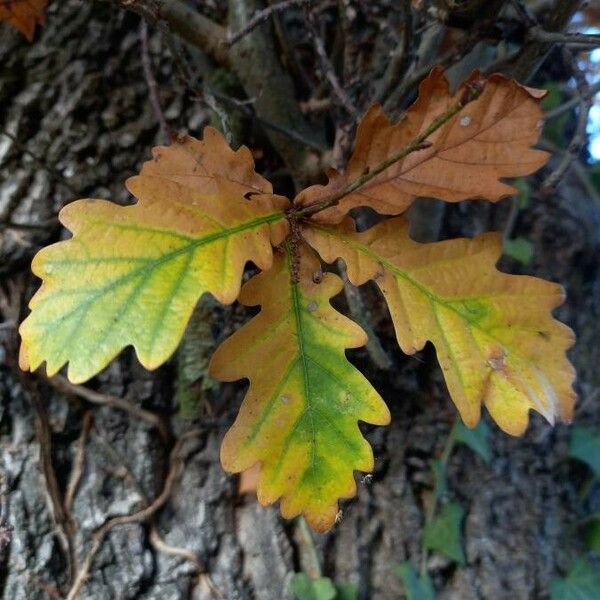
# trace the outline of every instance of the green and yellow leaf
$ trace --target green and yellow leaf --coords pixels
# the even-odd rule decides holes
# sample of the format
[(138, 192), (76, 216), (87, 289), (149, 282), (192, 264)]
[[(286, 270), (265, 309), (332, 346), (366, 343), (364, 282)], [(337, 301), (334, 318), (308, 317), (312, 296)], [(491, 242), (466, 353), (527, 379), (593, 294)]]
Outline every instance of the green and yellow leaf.
[(364, 377), (345, 357), (345, 349), (363, 346), (367, 340), (361, 328), (333, 308), (329, 300), (340, 291), (343, 284), (338, 276), (328, 273), (320, 276), (320, 265), (312, 251), (302, 246), (300, 265), (295, 265), (289, 249), (275, 256), (273, 267), (250, 280), (242, 289), (239, 301), (248, 306), (261, 305), (261, 312), (220, 346), (211, 361), (210, 372), (223, 382), (249, 378), (250, 386), (234, 425), (225, 437), (221, 452), (222, 465), (230, 472), (241, 472), (260, 464), (257, 492), (259, 501), (266, 505), (281, 498), (281, 513), (286, 519), (302, 514), (316, 531), (325, 531), (333, 525), (338, 511), (338, 499), (351, 497), (357, 492), (353, 471), (372, 471), (374, 454), (358, 428), (358, 421), (382, 425), (389, 423), (389, 411), (378, 394)]
[[(145, 368), (155, 368), (167, 360), (177, 346), (196, 303), (208, 291), (220, 302), (231, 303), (238, 297), (244, 267), (249, 260), (264, 270), (271, 267), (273, 253), (271, 243), (279, 243), (287, 233), (284, 210), (288, 200), (268, 194), (244, 196), (244, 189), (261, 190), (260, 178), (247, 169), (247, 155), (243, 150), (238, 181), (222, 178), (223, 172), (194, 150), (219, 140), (213, 137), (210, 142), (190, 141), (159, 149), (152, 166), (145, 165), (143, 174), (128, 180), (128, 188), (139, 200), (135, 205), (123, 207), (104, 200), (79, 200), (65, 207), (60, 214), (61, 221), (73, 234), (73, 238), (45, 248), (35, 256), (32, 267), (34, 273), (43, 279), (43, 285), (30, 302), (31, 313), (19, 328), (22, 338), (20, 361), (22, 368), (34, 370), (45, 360), (49, 376), (69, 362), (68, 375), (72, 382), (83, 382), (102, 370), (125, 346), (132, 345)], [(178, 161), (182, 153), (191, 157), (188, 163)], [(229, 161), (229, 173), (237, 174)], [(156, 172), (160, 164), (170, 166)]]
[(405, 353), (414, 354), (430, 340), (434, 345), (452, 398), (466, 424), (473, 428), (479, 420), (481, 403), (485, 404), (494, 419), (507, 433), (519, 435), (527, 428), (529, 409), (537, 410), (551, 423), (557, 417), (567, 422), (571, 420), (575, 397), (572, 387), (574, 371), (565, 354), (575, 339), (570, 329), (552, 318), (552, 311), (563, 302), (564, 294), (559, 285), (528, 276), (507, 275), (496, 270), (495, 265), (502, 252), (501, 236), (494, 233), (481, 235), (473, 239), (459, 239), (422, 245), (409, 238), (407, 221), (401, 217), (383, 222), (362, 233), (356, 233), (351, 219), (336, 227), (314, 224), (305, 226), (303, 235), (328, 263), (340, 257), (346, 262), (349, 279), (357, 286), (374, 279), (388, 302), (399, 344)]
[[(396, 162), (370, 181), (344, 197), (337, 204), (315, 215), (314, 220), (327, 223), (339, 223), (351, 208), (367, 205), (380, 213), (394, 215), (404, 212), (417, 196), (432, 197), (451, 202), (477, 198), (495, 201), (515, 194), (517, 190), (499, 179), (530, 174), (540, 168), (548, 158), (548, 153), (530, 148), (538, 141), (543, 120), (540, 102), (546, 92), (525, 87), (496, 73), (487, 79), (481, 96), (468, 104), (427, 139), (430, 145)], [(473, 83), (481, 79), (477, 71), (452, 94), (442, 68), (436, 67), (420, 86), (418, 98), (398, 123), (394, 125), (378, 105), (372, 107), (363, 118), (358, 128), (354, 151), (345, 172), (329, 171), (329, 184), (313, 186), (301, 192), (295, 201), (296, 205), (302, 207), (331, 197), (364, 174), (371, 172), (400, 151), (428, 128), (434, 120), (457, 104)]]

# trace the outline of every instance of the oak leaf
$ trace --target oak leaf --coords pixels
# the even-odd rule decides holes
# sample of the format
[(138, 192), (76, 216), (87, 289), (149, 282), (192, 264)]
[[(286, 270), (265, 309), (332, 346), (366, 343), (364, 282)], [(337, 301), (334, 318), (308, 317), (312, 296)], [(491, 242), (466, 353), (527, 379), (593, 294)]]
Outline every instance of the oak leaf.
[(537, 142), (543, 121), (540, 101), (546, 92), (525, 87), (501, 75), (493, 75), (484, 81), (475, 73), (452, 94), (442, 68), (436, 67), (420, 85), (419, 96), (398, 124), (392, 124), (379, 105), (373, 106), (363, 118), (358, 128), (354, 150), (344, 174), (331, 169), (329, 184), (313, 186), (300, 193), (294, 204), (304, 207), (336, 195), (363, 175), (372, 171), (399, 152), (430, 126), (435, 119), (460, 103), (474, 85), (485, 85), (478, 99), (468, 103), (428, 138), (422, 149), (408, 154), (358, 189), (340, 199), (338, 204), (314, 215), (313, 219), (323, 222), (339, 223), (351, 208), (367, 205), (380, 213), (394, 215), (404, 212), (417, 196), (433, 197), (450, 202), (472, 199), (498, 200), (516, 193), (515, 188), (500, 182), (500, 178), (528, 175), (538, 169), (547, 161), (548, 153), (530, 148)]
[(14, 27), (24, 35), (30, 42), (33, 41), (35, 30), (37, 24), (43, 25), (45, 21), (45, 14), (48, 0), (0, 0), (0, 22), (5, 21)]
[(288, 519), (302, 513), (316, 531), (325, 531), (333, 525), (338, 511), (338, 499), (354, 496), (356, 489), (353, 470), (370, 471), (374, 468), (372, 450), (358, 428), (357, 420), (385, 426), (390, 420), (389, 412), (379, 395), (365, 378), (345, 357), (345, 349), (363, 346), (368, 339), (362, 329), (332, 307), (329, 301), (344, 286), (338, 276), (327, 272), (317, 284), (313, 278), (321, 269), (312, 249), (298, 248), (300, 264), (295, 266), (290, 250), (276, 255), (272, 269), (253, 278), (242, 289), (239, 301), (248, 306), (261, 305), (261, 312), (222, 344), (213, 357), (208, 371), (223, 382), (249, 378), (250, 386), (234, 425), (226, 435), (221, 452), (221, 460), (225, 470), (239, 473), (260, 464), (257, 494), (262, 505), (281, 499), (281, 514)]
[[(238, 295), (244, 266), (250, 260), (263, 270), (271, 267), (273, 253), (271, 243), (279, 243), (287, 233), (284, 210), (289, 201), (269, 194), (257, 194), (246, 200), (243, 189), (270, 190), (248, 167), (247, 151), (241, 151), (237, 160), (226, 151), (222, 167), (229, 165), (236, 181), (224, 179), (225, 169), (213, 164), (218, 157), (196, 152), (203, 144), (187, 142), (158, 150), (160, 160), (144, 167), (141, 174), (126, 182), (129, 189), (139, 200), (135, 205), (123, 207), (104, 200), (79, 200), (65, 207), (60, 214), (61, 222), (73, 232), (73, 238), (47, 247), (37, 254), (32, 265), (33, 272), (43, 279), (43, 285), (30, 302), (31, 313), (19, 328), (22, 338), (20, 361), (22, 368), (34, 370), (46, 360), (48, 374), (54, 374), (68, 361), (68, 378), (75, 383), (85, 381), (105, 367), (125, 346), (133, 345), (142, 364), (151, 370), (166, 361), (178, 344), (194, 307), (203, 293), (210, 292), (219, 302), (232, 303)], [(182, 152), (191, 156), (189, 163), (179, 161)], [(215, 137), (204, 145), (220, 145)]]
[(407, 221), (402, 216), (385, 221), (362, 233), (355, 233), (353, 221), (348, 218), (339, 226), (306, 225), (303, 235), (328, 263), (340, 257), (346, 262), (349, 280), (359, 286), (372, 279), (377, 283), (388, 304), (399, 343), (404, 352), (411, 355), (422, 349), (427, 341), (434, 343), (450, 394), (464, 421), (471, 428), (479, 421), (481, 402), (485, 405), (500, 427), (510, 434), (519, 435), (526, 429), (529, 409), (537, 410), (552, 424), (557, 416), (566, 422), (571, 421), (575, 396), (571, 386), (574, 378), (574, 371), (565, 354), (574, 341), (573, 333), (568, 327), (552, 318), (551, 311), (563, 302), (564, 296), (561, 286), (534, 277), (509, 275), (498, 271), (495, 266), (502, 252), (502, 237), (494, 232), (471, 239), (459, 239), (427, 244), (417, 243), (409, 238)]

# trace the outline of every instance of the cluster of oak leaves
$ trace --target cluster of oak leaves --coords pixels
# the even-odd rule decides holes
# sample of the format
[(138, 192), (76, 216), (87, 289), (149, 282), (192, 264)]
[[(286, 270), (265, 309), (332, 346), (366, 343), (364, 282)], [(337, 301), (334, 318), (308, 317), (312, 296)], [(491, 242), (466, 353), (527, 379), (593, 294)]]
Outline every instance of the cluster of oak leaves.
[[(342, 259), (354, 286), (374, 280), (387, 301), (401, 350), (411, 355), (433, 342), (451, 397), (468, 427), (477, 424), (483, 403), (499, 426), (510, 434), (522, 434), (532, 408), (550, 420), (570, 420), (575, 397), (572, 388), (574, 372), (564, 353), (573, 344), (572, 330), (552, 318), (552, 310), (563, 302), (561, 286), (535, 278), (503, 274), (494, 267), (503, 249), (498, 233), (421, 245), (411, 240), (403, 213), (418, 195), (454, 202), (475, 198), (494, 202), (516, 192), (499, 178), (529, 175), (544, 164), (548, 155), (535, 149), (541, 124), (540, 93), (496, 74), (483, 82), (476, 74), (452, 96), (441, 69), (435, 69), (421, 85), (418, 98), (396, 126), (377, 107), (370, 109), (359, 126), (354, 152), (344, 173), (329, 172), (329, 184), (306, 189), (292, 201), (273, 194), (271, 184), (255, 172), (251, 153), (245, 146), (234, 152), (215, 129), (205, 128), (203, 141), (189, 137), (153, 150), (153, 157), (126, 186), (139, 202), (125, 207), (103, 200), (82, 199), (65, 206), (59, 217), (74, 237), (40, 250), (31, 268), (44, 282), (30, 303), (31, 313), (21, 325), (21, 368), (35, 370), (44, 362), (49, 376), (68, 364), (68, 378), (81, 383), (98, 373), (125, 347), (132, 344), (142, 365), (153, 370), (173, 355), (198, 299), (207, 291), (221, 302), (260, 306), (260, 312), (222, 344), (211, 361), (210, 374), (224, 382), (248, 378), (251, 384), (234, 425), (224, 439), (221, 456), (224, 469), (237, 473), (259, 465), (257, 496), (264, 505), (280, 499), (284, 517), (303, 514), (314, 529), (323, 532), (334, 524), (339, 500), (356, 494), (354, 471), (372, 471), (374, 456), (357, 423), (388, 424), (391, 415), (379, 394), (346, 358), (345, 349), (361, 347), (367, 342), (363, 329), (333, 308), (329, 300), (343, 288), (339, 276), (322, 270), (322, 264)], [(395, 215), (360, 233), (348, 211), (365, 205), (384, 215)], [(443, 114), (453, 114), (413, 151), (402, 153)], [(459, 100), (476, 80), (484, 88), (478, 98), (462, 105)], [(30, 37), (36, 24), (12, 13), (12, 22)], [(249, 260), (262, 271), (241, 287), (243, 272)], [(38, 0), (26, 0), (21, 6), (35, 6)], [(402, 158), (381, 169), (395, 155)]]

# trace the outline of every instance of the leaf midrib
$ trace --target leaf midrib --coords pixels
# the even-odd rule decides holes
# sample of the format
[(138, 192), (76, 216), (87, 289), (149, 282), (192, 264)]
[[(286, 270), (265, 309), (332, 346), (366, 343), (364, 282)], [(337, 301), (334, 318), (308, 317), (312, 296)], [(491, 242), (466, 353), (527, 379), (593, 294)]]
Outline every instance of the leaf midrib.
[[(174, 233), (175, 237), (187, 239), (189, 243), (155, 259), (147, 259), (142, 266), (127, 273), (111, 281), (106, 285), (94, 290), (92, 294), (72, 311), (63, 316), (62, 320), (73, 314), (82, 308), (87, 307), (99, 297), (110, 291), (115, 289), (141, 274), (145, 280), (164, 263), (171, 261), (181, 255), (193, 252), (199, 248), (224, 238), (229, 238), (245, 231), (253, 229), (262, 225), (276, 222), (285, 218), (285, 214), (279, 212), (270, 214), (257, 219), (239, 225), (224, 231), (219, 231), (202, 238), (194, 238)], [(142, 230), (149, 233), (158, 232), (170, 234), (168, 230), (147, 228)], [(120, 228), (127, 227), (120, 224), (109, 223), (107, 227), (116, 227)], [(105, 260), (101, 258), (96, 261), (90, 260), (90, 264), (96, 263), (102, 264)], [(48, 295), (45, 299), (49, 301), (56, 295)], [(62, 265), (68, 264), (68, 261), (61, 261)], [(39, 310), (40, 302), (35, 307)], [(53, 264), (50, 260), (48, 264)]]
[[(473, 320), (471, 320), (454, 305), (453, 302), (449, 302), (433, 293), (426, 287), (410, 276), (407, 272), (390, 262), (385, 258), (373, 251), (367, 246), (353, 240), (344, 234), (340, 235), (336, 231), (312, 222), (311, 227), (326, 233), (339, 240), (345, 245), (368, 256), (392, 273), (414, 287), (426, 297), (432, 305), (440, 305), (456, 314), (472, 327), (476, 329), (503, 347), (510, 348), (513, 353), (528, 363), (532, 361), (504, 341), (497, 338), (490, 330), (483, 328), (480, 324)], [(471, 299), (477, 299), (480, 297), (475, 296)]]

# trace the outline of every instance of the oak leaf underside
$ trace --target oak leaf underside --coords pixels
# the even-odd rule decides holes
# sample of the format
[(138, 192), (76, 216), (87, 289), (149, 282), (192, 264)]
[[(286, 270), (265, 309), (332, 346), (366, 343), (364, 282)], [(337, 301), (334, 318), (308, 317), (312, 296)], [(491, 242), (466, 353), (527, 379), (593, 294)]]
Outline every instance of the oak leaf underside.
[(400, 217), (385, 221), (362, 233), (356, 233), (351, 219), (336, 227), (314, 225), (305, 227), (304, 236), (327, 263), (341, 258), (345, 261), (350, 281), (359, 286), (372, 279), (377, 283), (388, 304), (399, 343), (404, 352), (412, 354), (422, 349), (427, 341), (433, 342), (451, 396), (466, 424), (473, 428), (479, 420), (481, 403), (485, 404), (491, 415), (503, 430), (514, 435), (521, 435), (527, 427), (529, 409), (537, 410), (552, 424), (557, 417), (566, 422), (571, 421), (575, 397), (572, 387), (574, 371), (565, 354), (575, 341), (572, 330), (552, 318), (552, 311), (563, 302), (564, 296), (561, 286), (534, 277), (509, 275), (498, 271), (495, 266), (502, 252), (501, 236), (492, 232), (472, 239), (458, 239), (422, 245), (408, 238), (408, 221)]
[[(339, 223), (351, 209), (360, 206), (368, 206), (383, 214), (395, 215), (404, 212), (417, 196), (431, 197), (450, 202), (472, 199), (495, 201), (516, 194), (515, 188), (501, 182), (501, 178), (524, 176), (536, 171), (548, 160), (548, 153), (530, 148), (538, 141), (543, 120), (540, 101), (546, 92), (525, 87), (500, 75), (492, 75), (487, 79), (482, 95), (476, 100), (465, 105), (458, 114), (429, 137), (430, 146), (410, 154), (352, 193), (342, 198), (338, 204), (316, 214), (313, 219), (326, 223)], [(392, 124), (379, 105), (373, 106), (362, 120), (358, 128), (354, 150), (345, 172), (329, 171), (329, 184), (313, 186), (300, 193), (294, 202), (299, 206), (306, 206), (334, 195), (360, 176), (373, 170), (411, 142), (437, 118), (455, 105), (471, 84), (480, 78), (476, 72), (452, 95), (442, 69), (436, 66), (420, 86), (418, 98), (398, 124)]]
[(302, 513), (315, 531), (324, 531), (333, 526), (338, 510), (338, 499), (355, 496), (356, 488), (353, 471), (371, 471), (374, 467), (372, 450), (358, 428), (357, 420), (385, 426), (389, 421), (389, 411), (378, 394), (364, 377), (345, 357), (344, 350), (366, 344), (366, 336), (360, 327), (330, 306), (330, 298), (339, 292), (343, 284), (337, 275), (326, 273), (319, 284), (312, 280), (321, 268), (311, 249), (302, 248), (298, 283), (291, 282), (294, 269), (289, 251), (276, 255), (272, 269), (253, 278), (242, 289), (240, 301), (247, 306), (261, 305), (261, 312), (223, 343), (213, 356), (209, 372), (223, 382), (249, 378), (250, 386), (234, 425), (226, 435), (221, 452), (222, 465), (230, 472), (241, 472), (260, 464), (257, 492), (259, 501), (266, 506), (281, 497), (281, 514), (288, 519)]
[(0, 3), (0, 22), (5, 21), (14, 27), (19, 31), (27, 38), (29, 42), (33, 41), (36, 24), (44, 25), (45, 21), (45, 13), (48, 0), (2, 0)]

